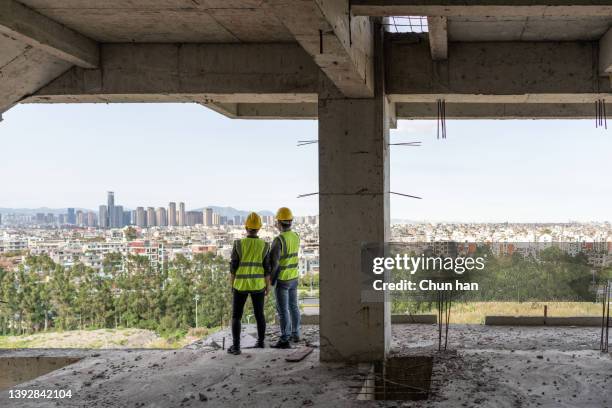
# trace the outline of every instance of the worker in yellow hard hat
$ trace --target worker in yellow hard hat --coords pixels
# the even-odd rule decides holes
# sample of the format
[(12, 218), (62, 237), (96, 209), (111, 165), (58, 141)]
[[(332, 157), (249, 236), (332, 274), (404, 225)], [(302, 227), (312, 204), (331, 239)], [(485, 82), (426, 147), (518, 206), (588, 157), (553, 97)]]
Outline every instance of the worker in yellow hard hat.
[(276, 344), (270, 347), (279, 348), (291, 348), (290, 342), (300, 342), (300, 313), (297, 292), (299, 274), (298, 269), (298, 257), (300, 245), (300, 236), (292, 230), (293, 214), (289, 208), (283, 207), (276, 212), (276, 225), (280, 233), (274, 240), (271, 247), (270, 260), (272, 275), (272, 283), (275, 287), (276, 303), (281, 332), (280, 338)]
[(269, 292), (271, 282), (270, 275), (269, 244), (257, 236), (262, 226), (261, 218), (257, 213), (251, 212), (245, 221), (246, 237), (235, 241), (233, 247), (230, 266), (231, 282), (233, 294), (232, 315), (232, 329), (233, 345), (228, 349), (228, 353), (236, 355), (241, 353), (240, 344), (241, 324), (245, 303), (250, 294), (257, 326), (258, 339), (255, 347), (264, 349), (264, 341), (266, 326), (264, 311), (265, 298)]

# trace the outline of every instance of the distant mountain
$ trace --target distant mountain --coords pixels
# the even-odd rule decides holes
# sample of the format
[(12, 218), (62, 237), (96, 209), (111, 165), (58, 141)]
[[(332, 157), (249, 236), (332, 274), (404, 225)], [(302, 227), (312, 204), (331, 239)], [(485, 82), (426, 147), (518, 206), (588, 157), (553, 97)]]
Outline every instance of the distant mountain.
[[(0, 208), (0, 214), (15, 214), (34, 215), (38, 213), (42, 213), (47, 214), (51, 213), (56, 215), (61, 214), (67, 214), (67, 208), (50, 208), (46, 207), (34, 208)], [(75, 212), (79, 210), (86, 212), (87, 211), (92, 211), (92, 210), (80, 208), (75, 208)]]
[[(49, 208), (45, 207), (35, 208), (0, 208), (0, 214), (15, 214), (34, 215), (38, 213), (50, 214), (58, 215), (67, 213), (67, 208)], [(202, 211), (206, 208), (212, 208), (214, 212), (222, 216), (226, 216), (229, 218), (238, 215), (246, 217), (250, 211), (244, 210), (240, 210), (230, 207), (209, 206), (195, 209), (192, 211)], [(256, 211), (263, 216), (271, 216), (275, 214), (267, 210), (260, 211)], [(91, 211), (97, 212), (97, 210), (92, 210), (79, 208), (75, 208), (75, 212), (79, 210), (86, 212)], [(127, 211), (131, 209), (127, 208), (123, 209)]]
[[(247, 217), (250, 211), (243, 210), (239, 210), (232, 207), (209, 206), (195, 209), (192, 211), (202, 211), (206, 208), (212, 208), (213, 212), (218, 214), (221, 216), (225, 216), (231, 218), (237, 215)], [(257, 213), (263, 216), (273, 216), (274, 214), (273, 212), (266, 210), (257, 211)]]

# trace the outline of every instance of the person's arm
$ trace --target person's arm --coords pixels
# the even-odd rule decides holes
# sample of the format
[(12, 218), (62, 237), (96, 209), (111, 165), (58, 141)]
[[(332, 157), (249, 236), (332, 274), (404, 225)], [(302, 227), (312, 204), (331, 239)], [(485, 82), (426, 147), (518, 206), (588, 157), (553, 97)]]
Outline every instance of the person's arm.
[(266, 284), (266, 286), (265, 291), (266, 295), (270, 292), (271, 282), (271, 271), (272, 273), (271, 264), (271, 251), (267, 250), (266, 254), (264, 256), (263, 265), (264, 269), (264, 273)]
[(270, 252), (270, 264), (271, 284), (274, 285), (277, 280), (280, 268), (279, 263), (282, 250), (282, 246), (279, 238), (277, 236), (273, 241)]
[(237, 248), (237, 241), (234, 241), (234, 243), (231, 255), (230, 266), (230, 279), (231, 287), (233, 287), (235, 278), (235, 275), (240, 263), (240, 257)]

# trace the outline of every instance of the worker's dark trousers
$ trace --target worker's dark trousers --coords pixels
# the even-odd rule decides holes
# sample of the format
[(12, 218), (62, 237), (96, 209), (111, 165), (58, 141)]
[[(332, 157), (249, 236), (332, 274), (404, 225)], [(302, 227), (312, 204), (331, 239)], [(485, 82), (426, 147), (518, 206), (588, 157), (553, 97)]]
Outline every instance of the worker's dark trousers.
[(266, 324), (264, 313), (265, 292), (264, 291), (255, 293), (244, 292), (240, 292), (234, 289), (233, 292), (232, 327), (233, 345), (240, 347), (241, 321), (245, 304), (249, 295), (251, 296), (255, 317), (257, 324), (258, 339), (263, 341), (265, 336)]

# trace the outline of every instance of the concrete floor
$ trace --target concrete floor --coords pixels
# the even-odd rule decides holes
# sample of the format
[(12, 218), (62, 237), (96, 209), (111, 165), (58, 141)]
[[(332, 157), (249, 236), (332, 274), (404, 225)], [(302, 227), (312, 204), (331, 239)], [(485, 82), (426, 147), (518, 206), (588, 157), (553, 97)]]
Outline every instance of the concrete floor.
[[(85, 351), (41, 350), (1, 351), (0, 356), (67, 355), (87, 357), (80, 362), (21, 385), (19, 389), (72, 389), (74, 398), (67, 400), (10, 400), (7, 391), (0, 393), (0, 407), (41, 407), (50, 406), (83, 407), (152, 407), (247, 406), (252, 407), (335, 406), (482, 407), (612, 407), (612, 358), (597, 351), (599, 337), (598, 328), (587, 328), (452, 326), (449, 339), (450, 351), (440, 354), (434, 352), (437, 339), (436, 325), (393, 325), (392, 355), (434, 355), (433, 392), (428, 401), (397, 403), (354, 400), (365, 373), (355, 366), (319, 364), (317, 350), (300, 363), (286, 363), (283, 358), (292, 351), (268, 349), (245, 349), (241, 356), (231, 356), (211, 346), (211, 342), (201, 342), (182, 350)], [(305, 340), (316, 344), (318, 335), (315, 325), (305, 328)], [(244, 334), (248, 339), (254, 328), (247, 327)], [(220, 341), (225, 333), (218, 333), (215, 342)]]

